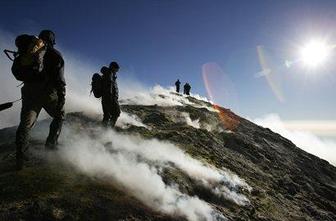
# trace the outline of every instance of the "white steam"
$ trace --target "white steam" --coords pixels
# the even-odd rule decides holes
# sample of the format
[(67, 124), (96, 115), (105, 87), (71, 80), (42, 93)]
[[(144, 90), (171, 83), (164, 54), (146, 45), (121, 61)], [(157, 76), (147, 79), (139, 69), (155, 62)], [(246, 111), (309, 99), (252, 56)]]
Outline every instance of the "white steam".
[[(65, 77), (67, 85), (66, 88), (66, 104), (65, 108), (66, 112), (84, 112), (88, 115), (93, 115), (102, 114), (102, 110), (100, 100), (95, 98), (93, 95), (90, 96), (91, 85), (90, 84), (93, 73), (99, 72), (101, 67), (107, 64), (96, 64), (80, 56), (56, 47), (56, 48), (62, 52), (65, 62)], [(0, 91), (1, 96), (0, 103), (3, 103), (15, 100), (21, 97), (20, 88), (16, 86), (22, 83), (15, 79), (11, 72), (11, 68), (12, 62), (2, 53), (0, 57), (0, 80), (1, 84)], [(119, 74), (118, 81), (120, 92), (120, 97), (126, 99), (140, 93), (145, 93), (148, 91), (143, 85), (136, 81), (127, 77), (127, 68), (122, 68)], [(0, 129), (3, 128), (17, 125), (19, 122), (21, 103), (17, 102), (12, 108), (0, 112)], [(15, 38), (13, 34), (0, 30), (0, 49), (10, 49), (15, 50), (15, 46), (14, 42)], [(48, 116), (43, 110), (40, 115), (39, 120), (46, 118)]]
[(131, 194), (147, 205), (155, 209), (172, 215), (177, 214), (185, 217), (189, 220), (217, 220), (220, 216), (209, 204), (195, 196), (190, 196), (179, 191), (178, 184), (167, 185), (163, 181), (161, 175), (162, 169), (173, 166), (184, 172), (194, 179), (199, 181), (214, 194), (232, 201), (240, 205), (245, 205), (250, 202), (243, 194), (238, 193), (238, 189), (243, 188), (250, 190), (249, 186), (237, 176), (228, 171), (215, 168), (209, 165), (203, 163), (189, 156), (180, 149), (172, 144), (159, 141), (155, 139), (149, 140), (145, 140), (138, 136), (122, 135), (118, 134), (113, 131), (102, 131), (98, 129), (89, 135), (85, 133), (75, 134), (71, 129), (67, 128), (62, 138), (64, 145), (59, 154), (64, 160), (86, 174), (100, 179), (109, 180), (117, 183), (123, 187)]
[(122, 105), (123, 104), (138, 105), (150, 105), (169, 106), (181, 106), (187, 104), (191, 105), (191, 102), (188, 100), (182, 95), (178, 95), (174, 94), (174, 92), (173, 88), (166, 89), (158, 85), (155, 86), (149, 90), (139, 91), (141, 92), (136, 93), (136, 96), (131, 97), (124, 99), (121, 100)]
[[(102, 114), (101, 101), (90, 94), (91, 86), (91, 78), (94, 73), (98, 72), (103, 64), (98, 65), (78, 55), (75, 55), (65, 50), (57, 48), (62, 52), (65, 62), (65, 76), (67, 87), (65, 112), (85, 112), (85, 114), (93, 116), (98, 114)], [(205, 105), (197, 105), (189, 101), (185, 95), (178, 95), (173, 93), (173, 88), (166, 89), (158, 85), (152, 88), (148, 88), (137, 81), (128, 77), (127, 68), (122, 68), (119, 74), (118, 81), (120, 96), (120, 104), (152, 105), (169, 106), (180, 105), (193, 105), (199, 108), (206, 108), (211, 111), (215, 111), (212, 107)], [(0, 91), (1, 96), (0, 103), (4, 103), (9, 101), (13, 101), (21, 97), (20, 87), (16, 87), (22, 82), (17, 81), (11, 73), (11, 67), (12, 63), (3, 53), (0, 60), (1, 69), (0, 70), (0, 80), (1, 84)], [(21, 104), (19, 101), (12, 108), (0, 112), (0, 128), (3, 128), (19, 124), (19, 119)], [(15, 49), (14, 41), (15, 37), (14, 35), (0, 30), (0, 49)], [(43, 110), (40, 115), (39, 120), (46, 118), (48, 116)], [(192, 95), (193, 97), (207, 101), (206, 99), (198, 95)]]
[(204, 129), (210, 132), (216, 131), (220, 132), (224, 131), (220, 122), (216, 121), (209, 123), (209, 121), (208, 120), (204, 121), (202, 121), (198, 118), (199, 119), (192, 120), (189, 113), (187, 112), (169, 111), (165, 111), (165, 114), (169, 115), (173, 122), (174, 121), (176, 123), (183, 123), (188, 125), (196, 129)]
[(186, 112), (182, 112), (181, 114), (184, 118), (186, 123), (190, 126), (194, 127), (194, 128), (198, 129), (200, 128), (200, 124), (199, 119), (195, 120), (191, 120), (190, 115), (190, 114)]
[(293, 142), (297, 146), (306, 151), (328, 161), (336, 167), (336, 142), (332, 140), (326, 139), (322, 139), (315, 135), (306, 131), (292, 130), (288, 130), (278, 114), (270, 114), (262, 118), (256, 119), (255, 118), (254, 122), (262, 126), (267, 127), (280, 134)]
[[(65, 61), (65, 75), (67, 87), (65, 112), (85, 112), (85, 114), (93, 116), (102, 113), (100, 100), (90, 95), (91, 85), (91, 78), (93, 73), (99, 72), (101, 65), (96, 65), (79, 56), (60, 49), (63, 54)], [(192, 105), (198, 108), (206, 108), (211, 111), (217, 111), (210, 106), (202, 104), (195, 104), (189, 101), (185, 95), (181, 95), (175, 94), (173, 88), (166, 89), (158, 85), (152, 88), (147, 88), (135, 80), (128, 78), (126, 73), (121, 68), (121, 73), (119, 73), (118, 81), (120, 96), (120, 104), (172, 106)], [(0, 103), (4, 103), (10, 101), (20, 98), (20, 87), (16, 87), (22, 82), (16, 81), (10, 70), (12, 62), (3, 55), (1, 61), (0, 77), (1, 85), (0, 90), (1, 98)], [(19, 116), (21, 105), (19, 101), (13, 108), (0, 112), (0, 128), (17, 125), (19, 122)], [(13, 43), (15, 36), (0, 31), (0, 48), (6, 48), (13, 49), (14, 45)], [(39, 119), (41, 120), (48, 116), (43, 110)], [(198, 95), (191, 95), (195, 98), (207, 101), (206, 99)]]
[(138, 116), (124, 112), (122, 112), (116, 124), (116, 126), (117, 126), (124, 129), (129, 128), (131, 125), (139, 127), (143, 127), (149, 129), (150, 129), (150, 127), (142, 123), (141, 119)]
[[(214, 124), (210, 124), (205, 121), (200, 122), (200, 119), (197, 119), (193, 120), (190, 118), (190, 114), (186, 112), (183, 112), (180, 114), (182, 118), (182, 122), (183, 122), (192, 127), (198, 129), (204, 129), (210, 132), (216, 131), (221, 132), (223, 131), (223, 128), (217, 124), (213, 123)], [(176, 115), (175, 118), (177, 118), (178, 119)]]
[[(83, 111), (89, 114), (96, 114), (101, 112), (101, 106), (98, 100), (93, 98), (93, 96), (89, 97), (91, 76), (95, 72), (98, 70), (89, 62), (85, 61), (77, 56), (72, 55), (62, 50), (65, 61), (65, 76), (67, 84), (66, 107), (66, 112), (79, 111)], [(15, 100), (21, 97), (20, 88), (16, 86), (22, 83), (15, 79), (11, 72), (11, 68), (12, 62), (3, 54), (1, 54), (0, 59), (1, 68), (0, 71), (0, 80), (1, 84), (0, 91), (1, 96), (0, 103), (3, 103)], [(21, 105), (19, 101), (10, 109), (0, 112), (0, 128), (2, 128), (17, 125), (19, 122), (19, 116)], [(15, 37), (14, 35), (0, 30), (0, 49), (15, 49), (15, 45), (14, 43)], [(43, 111), (38, 119), (40, 120), (44, 118), (48, 115)]]
[[(224, 219), (209, 204), (195, 196), (190, 196), (180, 192), (177, 185), (168, 185), (164, 183), (160, 174), (163, 168), (174, 166), (202, 184), (215, 194), (230, 200), (240, 205), (244, 205), (249, 203), (248, 199), (238, 191), (242, 188), (251, 189), (244, 181), (224, 169), (217, 169), (203, 163), (191, 157), (174, 145), (156, 140), (144, 140), (139, 137), (120, 135), (112, 131), (102, 131), (98, 128), (91, 128), (90, 133), (88, 130), (78, 133), (78, 129), (65, 127), (61, 136), (61, 142), (65, 145), (59, 152), (60, 156), (68, 163), (72, 165), (87, 175), (116, 182), (145, 204), (160, 211), (174, 215), (178, 214), (184, 216), (189, 220), (211, 220)], [(65, 59), (65, 75), (67, 83), (66, 112), (80, 111), (93, 116), (101, 115), (102, 111), (99, 99), (89, 96), (91, 77), (93, 73), (98, 72), (102, 64), (98, 65), (60, 49)], [(130, 104), (171, 106), (176, 105), (192, 105), (198, 108), (213, 108), (206, 105), (193, 103), (185, 96), (172, 93), (172, 89), (165, 89), (159, 86), (148, 89), (120, 74), (118, 80), (120, 92), (121, 103)], [(0, 90), (1, 98), (0, 103), (20, 98), (20, 90), (15, 86), (19, 84), (13, 77), (10, 70), (11, 62), (3, 56), (1, 60), (0, 78), (1, 84)], [(17, 125), (19, 121), (20, 104), (8, 110), (0, 112), (0, 128)], [(122, 113), (117, 123), (118, 127), (126, 128), (131, 125), (149, 128), (136, 116)], [(13, 49), (14, 36), (0, 31), (0, 44), (1, 48)], [(198, 127), (197, 123), (190, 120), (190, 124)]]
[[(207, 100), (208, 99), (197, 94), (192, 94), (188, 96), (182, 94), (177, 94), (172, 87), (165, 88), (159, 85), (153, 87), (148, 89), (143, 88), (135, 93), (131, 93), (134, 96), (122, 97), (121, 104), (138, 105), (143, 105), (150, 106), (148, 105), (169, 106), (177, 106), (190, 105), (197, 108), (205, 108), (212, 112), (219, 112), (210, 105), (204, 104), (205, 101), (211, 104), (211, 102)], [(191, 102), (188, 97), (194, 98), (203, 102), (199, 104)]]

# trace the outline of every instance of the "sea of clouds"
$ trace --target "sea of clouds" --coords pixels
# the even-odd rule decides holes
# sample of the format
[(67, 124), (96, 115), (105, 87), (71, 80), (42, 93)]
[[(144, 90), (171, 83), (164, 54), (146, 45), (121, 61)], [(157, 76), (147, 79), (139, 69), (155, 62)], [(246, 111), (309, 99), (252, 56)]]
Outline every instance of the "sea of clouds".
[(314, 134), (306, 131), (296, 130), (290, 130), (286, 128), (285, 124), (278, 114), (268, 114), (266, 116), (252, 120), (257, 124), (269, 128), (274, 131), (280, 134), (293, 142), (297, 146), (302, 149), (310, 153), (328, 161), (336, 167), (336, 141), (331, 139), (325, 139), (321, 138)]

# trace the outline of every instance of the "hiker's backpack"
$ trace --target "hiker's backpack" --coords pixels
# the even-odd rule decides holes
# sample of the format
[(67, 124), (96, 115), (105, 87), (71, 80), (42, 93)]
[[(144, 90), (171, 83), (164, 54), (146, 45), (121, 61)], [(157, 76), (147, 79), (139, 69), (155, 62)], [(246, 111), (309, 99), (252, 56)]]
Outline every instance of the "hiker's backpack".
[[(18, 36), (15, 41), (15, 44), (17, 48), (17, 52), (9, 51), (10, 50), (5, 50), (6, 55), (13, 61), (12, 72), (16, 79), (22, 81), (28, 80), (32, 80), (38, 77), (34, 76), (37, 75), (42, 71), (43, 67), (43, 59), (45, 52), (45, 46), (42, 40), (32, 35), (23, 34)], [(13, 58), (10, 57), (8, 53), (13, 53)]]
[(93, 93), (96, 98), (98, 98), (102, 97), (103, 89), (102, 80), (102, 76), (100, 74), (96, 73), (95, 74), (94, 73), (92, 77), (91, 88), (91, 92), (93, 92)]

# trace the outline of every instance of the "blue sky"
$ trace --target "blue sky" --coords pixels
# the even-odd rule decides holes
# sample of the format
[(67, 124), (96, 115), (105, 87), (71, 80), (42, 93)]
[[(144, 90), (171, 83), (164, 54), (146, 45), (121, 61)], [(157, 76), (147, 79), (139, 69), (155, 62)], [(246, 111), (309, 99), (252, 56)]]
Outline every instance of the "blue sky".
[[(336, 74), (336, 67), (333, 63), (332, 59), (319, 69), (306, 71), (298, 63), (289, 69), (284, 66), (284, 60), (296, 59), (296, 47), (313, 37), (327, 37), (331, 43), (335, 43), (336, 1), (262, 0), (253, 1), (189, 0), (158, 0), (80, 1), (33, 1), (5, 0), (0, 2), (0, 29), (16, 34), (27, 33), (37, 34), (42, 29), (53, 29), (57, 37), (57, 46), (82, 56), (96, 64), (99, 71), (101, 64), (107, 64), (113, 59), (119, 61), (125, 74), (137, 79), (148, 86), (152, 86), (157, 83), (165, 86), (172, 85), (178, 77), (182, 82), (190, 81), (193, 91), (206, 97), (207, 93), (202, 76), (202, 66), (207, 63), (215, 63), (223, 70), (218, 78), (211, 79), (216, 87), (211, 88), (217, 102), (245, 116), (256, 117), (269, 113), (278, 113), (283, 119), (294, 120), (336, 120), (336, 102), (335, 98)], [(285, 97), (285, 102), (281, 102), (276, 98), (264, 77), (256, 78), (255, 74), (261, 71), (256, 48), (262, 44), (276, 73), (276, 82)], [(87, 77), (93, 73), (82, 73)]]

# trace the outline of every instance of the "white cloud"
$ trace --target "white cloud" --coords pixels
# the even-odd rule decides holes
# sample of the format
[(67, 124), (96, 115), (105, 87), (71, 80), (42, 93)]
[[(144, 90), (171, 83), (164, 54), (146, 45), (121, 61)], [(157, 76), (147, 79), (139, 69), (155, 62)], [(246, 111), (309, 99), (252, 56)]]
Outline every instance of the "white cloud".
[(302, 149), (308, 152), (328, 161), (332, 164), (336, 166), (336, 142), (332, 140), (328, 139), (322, 139), (315, 135), (309, 132), (305, 131), (295, 130), (291, 130), (287, 129), (285, 124), (277, 114), (269, 114), (264, 117), (260, 118), (254, 120), (254, 122), (264, 127), (267, 127), (280, 134), (290, 140), (296, 145)]
[(292, 120), (290, 121), (285, 121), (284, 123), (285, 127), (291, 130), (300, 130), (310, 132), (319, 136), (334, 137), (336, 137), (336, 122), (335, 120), (331, 120), (327, 121), (328, 120)]

